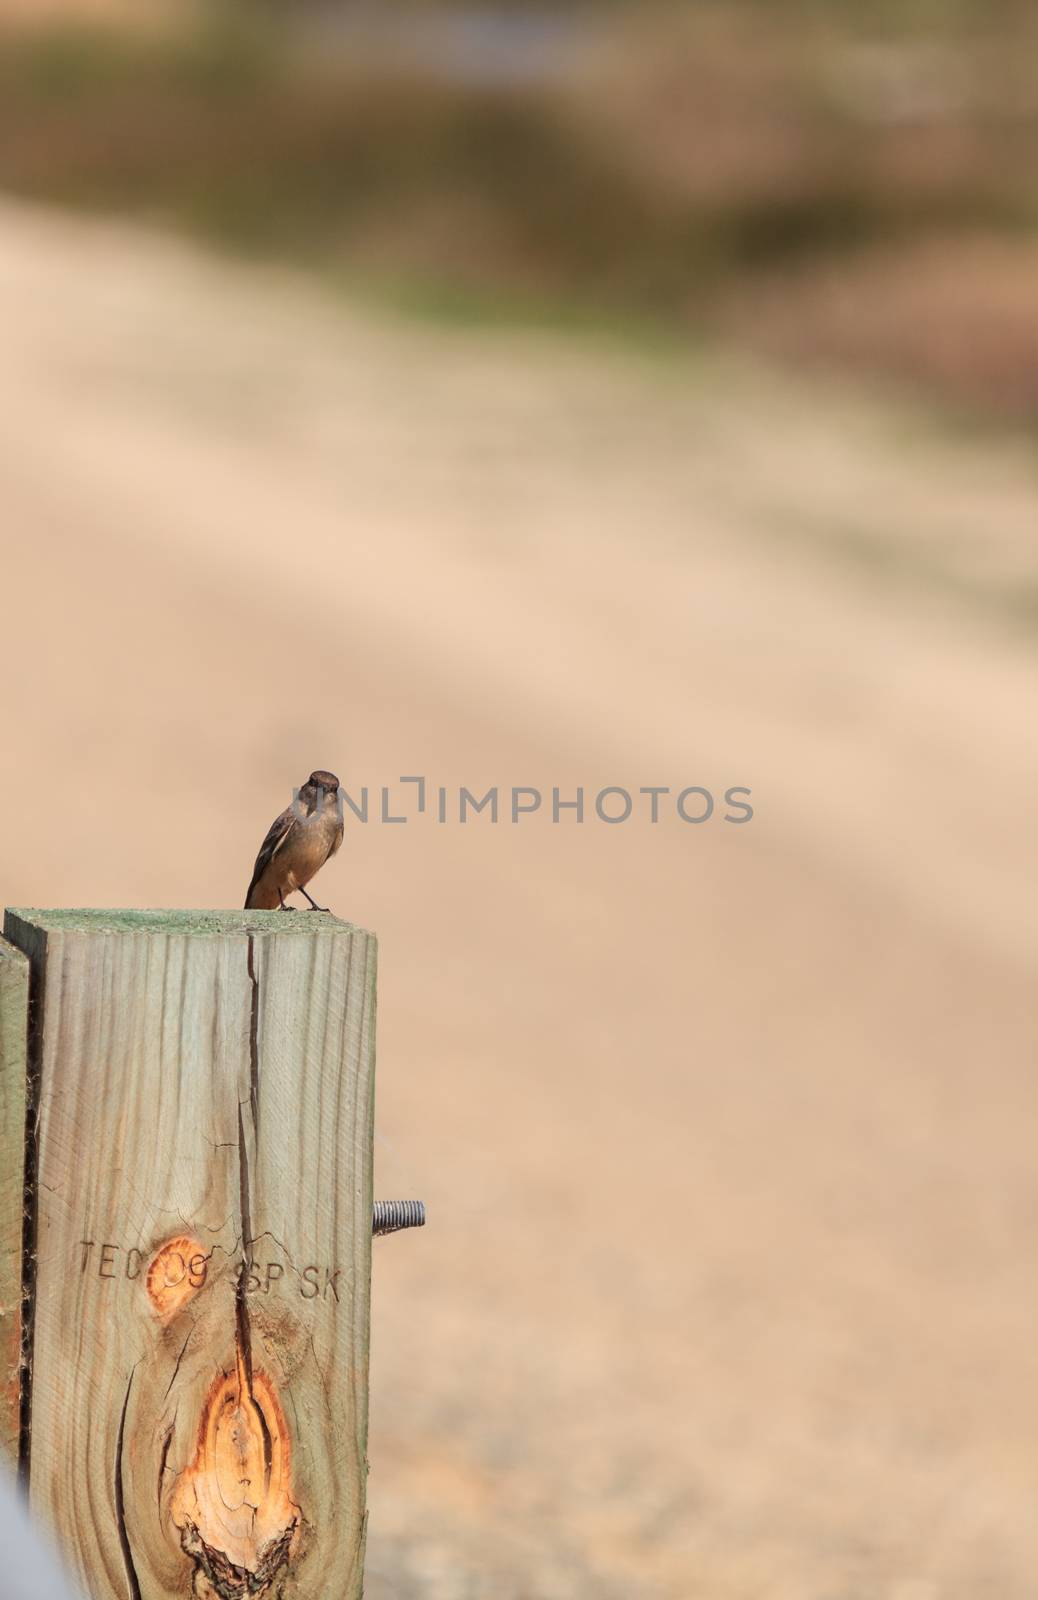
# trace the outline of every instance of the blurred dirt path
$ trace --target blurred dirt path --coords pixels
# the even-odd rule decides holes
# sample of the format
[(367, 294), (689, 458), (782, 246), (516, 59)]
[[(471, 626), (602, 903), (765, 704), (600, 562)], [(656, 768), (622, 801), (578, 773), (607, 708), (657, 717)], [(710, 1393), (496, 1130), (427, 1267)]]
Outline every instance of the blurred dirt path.
[(412, 773), (449, 787), (690, 785), (752, 787), (753, 824), (595, 823), (355, 825), (322, 887), (333, 907), (381, 933), (378, 1192), (426, 1197), (431, 1227), (376, 1252), (369, 1600), (1030, 1600), (1038, 1558), (1038, 1393), (1034, 1024), (1038, 478), (1021, 447), (941, 434), (905, 414), (714, 360), (689, 363), (530, 334), (411, 325), (322, 298), (294, 277), (237, 268), (122, 228), (0, 209), (0, 484), (4, 656), (0, 886), (5, 903), (237, 905), (262, 831), (301, 773), (330, 764), (357, 790)]

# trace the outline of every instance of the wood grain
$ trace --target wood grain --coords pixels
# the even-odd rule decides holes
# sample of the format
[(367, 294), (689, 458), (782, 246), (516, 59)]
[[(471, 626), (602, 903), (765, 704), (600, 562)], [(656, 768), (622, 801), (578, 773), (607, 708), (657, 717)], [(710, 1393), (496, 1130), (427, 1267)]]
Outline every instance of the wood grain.
[(9, 940), (28, 948), (45, 981), (41, 1037), (36, 1294), (31, 1393), (30, 1503), (53, 1524), (71, 1565), (94, 1599), (270, 1595), (360, 1597), (362, 1581), (370, 1264), (375, 940), (362, 931), (315, 913), (12, 913), (4, 925)]
[(27, 1029), (29, 990), (29, 965), (25, 956), (5, 941), (0, 939), (0, 1453), (13, 1467), (18, 1461), (22, 1319), (22, 1282), (24, 1159), (26, 1124), (27, 1053)]

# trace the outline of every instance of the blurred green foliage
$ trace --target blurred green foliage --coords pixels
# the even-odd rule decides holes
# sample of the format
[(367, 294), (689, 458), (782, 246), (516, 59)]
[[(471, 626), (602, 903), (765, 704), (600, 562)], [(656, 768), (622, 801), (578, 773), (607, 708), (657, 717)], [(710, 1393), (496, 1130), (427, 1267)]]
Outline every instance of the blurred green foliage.
[[(593, 4), (531, 15), (575, 20), (577, 51), (566, 33), (545, 36), (543, 69), (514, 79), (428, 48), (436, 34), (407, 34), (407, 15), (435, 20), (435, 5), (397, 13), (396, 34), (338, 34), (328, 6), (285, 24), (278, 7), (195, 12), (192, 24), (138, 34), (68, 25), (0, 33), (0, 184), (10, 192), (162, 218), (239, 249), (304, 263), (333, 278), (384, 282), (427, 302), (563, 307), (682, 328), (760, 331), (763, 342), (854, 360), (853, 299), (894, 293), (897, 261), (938, 243), (953, 267), (956, 240), (997, 240), (1003, 250), (1031, 248), (1038, 141), (1038, 24), (1011, 0), (878, 4), (749, 0), (742, 4), (645, 7)], [(1038, 406), (1038, 383), (1004, 383), (999, 370), (956, 379), (899, 335), (897, 305), (873, 342), (878, 364), (987, 403)], [(820, 334), (811, 279), (850, 284), (850, 312), (828, 294), (837, 333)], [(466, 16), (515, 21), (515, 12), (462, 13)]]

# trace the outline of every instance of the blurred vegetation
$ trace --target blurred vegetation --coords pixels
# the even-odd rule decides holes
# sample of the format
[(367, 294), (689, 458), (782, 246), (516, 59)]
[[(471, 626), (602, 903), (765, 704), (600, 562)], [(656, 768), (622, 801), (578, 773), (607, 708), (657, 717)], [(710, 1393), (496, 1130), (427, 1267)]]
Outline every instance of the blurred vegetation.
[(1038, 257), (1035, 244), (1038, 119), (1038, 15), (1009, 0), (879, 3), (791, 0), (656, 7), (618, 3), (484, 12), (426, 4), (384, 15), (321, 5), (192, 11), (191, 20), (134, 31), (68, 20), (0, 30), (0, 185), (9, 192), (167, 220), (230, 246), (464, 313), (577, 316), (649, 328), (724, 335), (792, 357), (874, 369), (926, 386), (966, 406), (1028, 418), (1038, 414)]

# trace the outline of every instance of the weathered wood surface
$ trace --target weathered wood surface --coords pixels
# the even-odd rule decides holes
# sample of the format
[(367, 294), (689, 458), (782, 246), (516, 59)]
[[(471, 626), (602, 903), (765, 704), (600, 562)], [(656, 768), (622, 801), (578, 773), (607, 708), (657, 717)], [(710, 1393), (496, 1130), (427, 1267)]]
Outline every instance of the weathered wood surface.
[(19, 1432), (23, 1222), (24, 1154), (26, 1128), (27, 1038), (29, 967), (25, 955), (0, 939), (0, 1454), (13, 1466), (17, 1465)]
[(317, 913), (8, 913), (4, 933), (29, 952), (44, 995), (39, 1039), (40, 1125), (35, 1191), (37, 1239), (28, 1469), (31, 1506), (54, 1526), (66, 1555), (93, 1600), (201, 1596), (358, 1597), (362, 1587), (370, 1263), (375, 954), (374, 937)]

